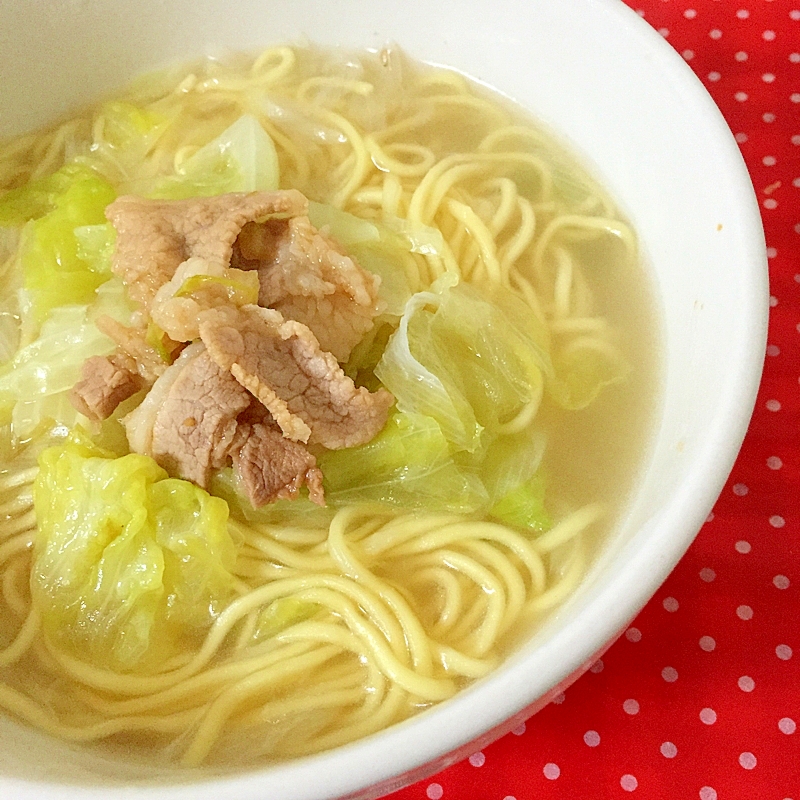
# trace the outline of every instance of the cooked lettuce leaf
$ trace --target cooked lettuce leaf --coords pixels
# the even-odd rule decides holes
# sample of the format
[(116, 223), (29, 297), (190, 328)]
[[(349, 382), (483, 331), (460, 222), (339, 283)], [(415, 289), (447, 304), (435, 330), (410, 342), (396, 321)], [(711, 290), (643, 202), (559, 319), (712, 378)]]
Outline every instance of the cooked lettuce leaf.
[(69, 163), (38, 186), (21, 187), (16, 208), (19, 213), (34, 214), (23, 230), (19, 253), (23, 276), (23, 284), (31, 299), (33, 316), (37, 324), (43, 322), (50, 310), (61, 305), (91, 302), (96, 288), (109, 277), (104, 271), (97, 271), (97, 263), (91, 257), (86, 261), (81, 254), (81, 245), (75, 229), (105, 224), (104, 209), (115, 197), (115, 191), (109, 183), (88, 167)]
[(0, 226), (19, 226), (30, 220), (36, 219), (55, 209), (57, 199), (69, 189), (73, 183), (94, 175), (87, 167), (76, 163), (69, 163), (57, 171), (45, 177), (30, 181), (22, 186), (8, 191), (0, 196)]
[(211, 196), (230, 192), (271, 191), (279, 189), (279, 163), (276, 149), (272, 140), (255, 117), (246, 113), (215, 139), (205, 145), (180, 166), (176, 175), (164, 179), (150, 194), (153, 198), (168, 199), (182, 199), (199, 196)]
[(192, 275), (186, 279), (175, 294), (174, 297), (189, 297), (208, 288), (216, 288), (222, 291), (230, 303), (239, 307), (248, 304), (256, 304), (258, 300), (259, 286), (258, 273), (254, 271), (240, 273), (236, 278), (206, 274), (198, 274)]
[(548, 530), (553, 524), (545, 506), (545, 479), (543, 471), (539, 471), (528, 480), (505, 494), (489, 510), (490, 515), (502, 522), (518, 528), (526, 529), (537, 532)]
[(275, 600), (260, 612), (252, 638), (256, 641), (262, 641), (273, 636), (292, 625), (299, 623), (314, 616), (322, 608), (317, 604), (289, 596)]
[(466, 284), (453, 285), (453, 277), (446, 275), (430, 291), (415, 294), (408, 303), (397, 330), (391, 338), (374, 372), (386, 388), (394, 394), (400, 411), (428, 415), (437, 421), (452, 449), (473, 453), (486, 444), (481, 435), (485, 429), (492, 435), (541, 395), (545, 373), (551, 371), (547, 333), (511, 292), (500, 287), (485, 287), (481, 292)]
[(111, 273), (111, 261), (116, 240), (116, 232), (111, 223), (80, 226), (75, 228), (74, 233), (78, 244), (77, 255), (87, 266), (93, 272), (109, 277)]
[(34, 504), (38, 520), (31, 583), (32, 596), (47, 636), (55, 643), (96, 665), (121, 670), (153, 665), (170, 656), (183, 636), (205, 629), (231, 598), (235, 549), (227, 529), (228, 505), (188, 482), (171, 478), (150, 458), (136, 453), (117, 458), (93, 445), (76, 430), (62, 443), (44, 450), (39, 457), (40, 470), (34, 485)]
[(473, 511), (487, 504), (488, 497), (480, 480), (472, 469), (459, 467), (453, 459), (448, 443), (438, 422), (429, 416), (412, 412), (392, 414), (383, 430), (369, 442), (358, 447), (326, 452), (318, 459), (323, 475), (327, 503), (335, 506), (353, 502), (381, 502), (429, 510)]
[(549, 394), (559, 405), (569, 410), (579, 410), (591, 404), (605, 387), (621, 382), (627, 377), (630, 371), (630, 366), (620, 351), (611, 343), (579, 338), (553, 353), (554, 377), (548, 385)]
[(0, 400), (14, 408), (11, 413), (13, 437), (24, 440), (45, 420), (71, 428), (78, 419), (78, 413), (68, 400), (69, 391), (79, 379), (82, 365), (85, 359), (95, 355), (104, 355), (113, 351), (114, 343), (99, 331), (91, 320), (88, 306), (72, 306), (55, 307), (43, 325), (39, 337), (18, 351), (12, 361), (0, 370)]
[(336, 208), (330, 205), (309, 201), (308, 217), (313, 226), (319, 230), (324, 228), (340, 244), (348, 248), (354, 245), (366, 242), (376, 242), (381, 238), (378, 226), (372, 222)]
[(100, 156), (113, 158), (116, 166), (126, 175), (140, 169), (143, 161), (169, 125), (169, 118), (151, 109), (146, 109), (125, 101), (110, 101), (101, 106), (97, 114), (97, 119), (102, 120), (101, 137), (94, 142), (94, 149), (103, 151)]

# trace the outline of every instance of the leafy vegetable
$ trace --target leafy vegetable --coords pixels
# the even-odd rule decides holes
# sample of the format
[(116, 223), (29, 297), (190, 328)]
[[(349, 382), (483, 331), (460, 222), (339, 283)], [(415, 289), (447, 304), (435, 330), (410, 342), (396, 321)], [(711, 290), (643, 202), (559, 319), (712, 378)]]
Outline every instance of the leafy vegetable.
[(169, 124), (170, 120), (165, 116), (150, 109), (146, 109), (124, 101), (112, 101), (104, 104), (98, 111), (97, 118), (102, 121), (101, 136), (94, 141), (95, 148), (108, 149), (103, 155), (112, 157), (124, 174), (140, 169), (145, 158)]
[(87, 357), (110, 353), (114, 348), (113, 342), (98, 330), (89, 317), (88, 306), (64, 306), (53, 310), (43, 325), (38, 338), (19, 350), (11, 362), (0, 371), (0, 399), (12, 406), (12, 429), (14, 438), (25, 439), (44, 421), (48, 419), (67, 427), (74, 426), (79, 414), (71, 405), (68, 398), (69, 391), (79, 378), (82, 364)]
[(353, 245), (368, 242), (378, 242), (381, 236), (378, 226), (374, 223), (329, 205), (311, 201), (309, 205), (308, 215), (310, 221), (315, 228), (320, 229), (327, 228), (331, 236), (342, 245), (349, 248)]
[(169, 656), (182, 636), (207, 627), (231, 597), (235, 549), (227, 529), (228, 505), (188, 482), (170, 478), (151, 458), (133, 453), (117, 459), (93, 445), (76, 430), (61, 444), (44, 450), (39, 458), (40, 470), (34, 485), (34, 501), (38, 522), (30, 589), (45, 632), (52, 640), (97, 665), (121, 670), (156, 663)]
[(473, 470), (459, 467), (452, 457), (448, 443), (438, 422), (429, 416), (412, 412), (394, 414), (380, 433), (371, 441), (359, 447), (325, 452), (318, 460), (325, 479), (326, 500), (333, 505), (355, 502), (388, 502), (408, 508), (440, 509), (469, 512), (486, 505), (488, 498), (483, 485)]
[(182, 199), (198, 196), (210, 196), (230, 192), (271, 191), (279, 188), (279, 166), (276, 148), (272, 140), (255, 117), (245, 114), (215, 139), (204, 146), (182, 164), (177, 173), (161, 182), (151, 194), (154, 198), (169, 199)]
[(544, 372), (551, 371), (546, 330), (520, 308), (522, 304), (509, 290), (485, 288), (483, 295), (468, 285), (452, 285), (453, 278), (445, 274), (432, 291), (416, 293), (407, 305), (398, 329), (390, 340), (374, 373), (396, 397), (398, 410), (429, 415), (437, 421), (452, 448), (473, 453), (486, 444), (481, 435), (486, 428), (491, 435), (541, 395)]
[(71, 162), (49, 176), (31, 181), (24, 185), (6, 192), (0, 196), (0, 226), (8, 226), (21, 225), (30, 220), (41, 217), (55, 208), (58, 197), (68, 190), (74, 182), (95, 174), (85, 166)]
[(275, 635), (290, 626), (296, 624), (312, 617), (320, 610), (320, 606), (294, 597), (284, 597), (276, 600), (271, 603), (259, 613), (258, 619), (253, 636), (254, 640), (261, 641)]
[(87, 261), (82, 255), (76, 228), (105, 224), (104, 209), (115, 198), (115, 191), (109, 183), (88, 167), (69, 163), (51, 177), (19, 189), (16, 202), (7, 195), (2, 198), (20, 215), (28, 215), (32, 220), (24, 228), (20, 249), (24, 288), (29, 292), (34, 320), (41, 324), (52, 308), (73, 303), (86, 303), (91, 301), (98, 286), (109, 277), (103, 270), (97, 271), (98, 262), (90, 256)]
[(77, 255), (87, 266), (91, 271), (108, 277), (111, 273), (111, 261), (116, 240), (116, 232), (111, 223), (100, 224), (75, 227), (74, 233), (78, 244)]
[(224, 292), (229, 302), (237, 306), (258, 303), (259, 284), (258, 273), (254, 271), (242, 273), (237, 279), (227, 277), (205, 274), (196, 274), (187, 278), (175, 294), (175, 297), (187, 297), (213, 286), (221, 288)]
[(539, 532), (547, 530), (553, 525), (545, 507), (545, 483), (544, 474), (540, 471), (531, 478), (506, 494), (496, 503), (492, 506), (489, 513), (494, 517), (499, 520), (513, 526)]
[(548, 387), (551, 395), (558, 404), (569, 410), (578, 410), (586, 407), (595, 400), (603, 388), (620, 382), (626, 378), (630, 371), (630, 366), (619, 351), (613, 345), (599, 346), (596, 341), (577, 339), (554, 353), (553, 359), (555, 372), (555, 377)]

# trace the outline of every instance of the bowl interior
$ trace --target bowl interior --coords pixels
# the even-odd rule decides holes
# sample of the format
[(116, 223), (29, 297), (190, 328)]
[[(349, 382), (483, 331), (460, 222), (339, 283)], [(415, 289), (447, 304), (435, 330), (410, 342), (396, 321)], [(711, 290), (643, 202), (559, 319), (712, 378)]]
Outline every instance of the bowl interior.
[(623, 627), (666, 577), (701, 525), (730, 470), (752, 410), (765, 341), (767, 300), (766, 259), (757, 206), (739, 151), (715, 106), (678, 55), (619, 0), (513, 0), (432, 5), (422, 0), (374, 0), (369, 3), (239, 0), (47, 1), (32, 5), (21, 0), (0, 5), (0, 75), (0, 137), (26, 130), (108, 92), (144, 70), (201, 54), (256, 49), (271, 43), (305, 41), (364, 49), (396, 41), (415, 58), (454, 67), (510, 96), (552, 128), (583, 157), (625, 209), (639, 235), (649, 263), (662, 316), (664, 368), (661, 411), (649, 457), (627, 513), (577, 593), (501, 669), (446, 704), (366, 741), (298, 762), (194, 785), (175, 773), (150, 773), (144, 782), (140, 770), (46, 738), (4, 717), (0, 721), (0, 793), (20, 798), (101, 797), (112, 783), (124, 797), (199, 798), (310, 798), (373, 795), (393, 787), (396, 775), (419, 776), (462, 754), (478, 736), (496, 734), (581, 670)]

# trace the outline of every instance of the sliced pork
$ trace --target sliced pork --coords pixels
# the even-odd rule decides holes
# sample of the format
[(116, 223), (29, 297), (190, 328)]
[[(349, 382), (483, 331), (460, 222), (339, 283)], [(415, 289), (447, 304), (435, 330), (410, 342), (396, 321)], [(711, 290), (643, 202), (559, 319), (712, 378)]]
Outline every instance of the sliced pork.
[[(160, 378), (166, 387), (154, 384), (155, 402), (139, 414), (142, 406), (124, 420), (126, 431), (141, 424), (150, 428), (150, 436), (141, 440), (139, 451), (150, 455), (169, 473), (192, 481), (207, 489), (212, 470), (225, 466), (236, 434), (238, 415), (249, 406), (251, 399), (247, 391), (225, 370), (220, 369), (201, 345), (194, 345), (191, 353), (182, 355)], [(136, 434), (128, 437), (132, 447), (138, 442)]]
[(136, 362), (131, 358), (119, 354), (108, 357), (104, 356), (95, 356), (87, 359), (82, 366), (81, 379), (71, 390), (70, 399), (75, 408), (91, 420), (100, 421), (108, 418), (120, 404), (144, 387), (144, 381), (138, 373)]
[(332, 353), (339, 362), (345, 362), (355, 346), (373, 326), (375, 317), (384, 309), (378, 295), (380, 278), (362, 269), (336, 242), (312, 226), (307, 216), (299, 216), (286, 220), (273, 220), (263, 225), (249, 224), (244, 227), (236, 243), (234, 265), (257, 267), (260, 281), (259, 305), (278, 309), (285, 318), (302, 322), (314, 333), (322, 349)]
[(246, 223), (276, 218), (286, 218), (306, 214), (308, 201), (302, 194), (294, 190), (271, 192), (234, 193), (205, 198), (195, 198), (184, 200), (153, 200), (130, 196), (119, 197), (106, 208), (106, 215), (116, 230), (117, 236), (112, 265), (113, 271), (122, 278), (132, 299), (148, 308), (159, 288), (172, 279), (178, 266), (194, 256), (224, 267), (230, 266), (234, 243)]
[(230, 371), (240, 383), (266, 406), (288, 439), (322, 445), (331, 449), (356, 446), (371, 440), (383, 427), (394, 397), (383, 389), (375, 393), (358, 386), (344, 373), (334, 357), (321, 349), (314, 335), (305, 325), (293, 320), (284, 320), (278, 311), (253, 306), (214, 309), (203, 314), (200, 323), (200, 335), (212, 359), (222, 368)]
[(244, 443), (232, 452), (233, 465), (252, 505), (258, 507), (279, 499), (295, 500), (303, 486), (308, 486), (310, 500), (324, 506), (323, 476), (316, 464), (316, 459), (303, 445), (285, 438), (279, 427), (265, 414), (261, 420), (246, 421), (239, 419), (239, 435)]

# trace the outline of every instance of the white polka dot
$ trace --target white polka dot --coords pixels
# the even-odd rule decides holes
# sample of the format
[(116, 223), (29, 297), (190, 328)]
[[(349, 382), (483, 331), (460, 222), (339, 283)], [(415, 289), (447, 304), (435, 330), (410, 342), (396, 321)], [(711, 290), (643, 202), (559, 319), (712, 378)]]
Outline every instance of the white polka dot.
[(716, 791), (712, 787), (708, 786), (705, 786), (700, 789), (699, 794), (700, 800), (717, 800), (718, 796)]
[(742, 144), (748, 141), (748, 135), (742, 132), (740, 132), (735, 134), (735, 139), (737, 143)]
[(670, 683), (677, 681), (678, 677), (678, 672), (674, 667), (668, 666), (662, 669), (661, 675), (664, 681)]
[(508, 795), (504, 797), (503, 800), (516, 800), (518, 799), (511, 795)]
[(549, 780), (555, 780), (559, 777), (561, 772), (559, 766), (556, 764), (551, 762), (546, 764), (543, 769), (544, 776)]
[(735, 543), (735, 550), (741, 554), (747, 554), (751, 551), (752, 547), (750, 543), (744, 540), (740, 540)]
[(665, 28), (666, 27), (662, 27), (658, 29), (658, 32), (662, 37), (666, 38), (668, 37), (670, 33), (669, 29)]
[(768, 356), (775, 357), (780, 355), (780, 349), (777, 345), (771, 344), (767, 346), (766, 352)]
[(716, 82), (720, 80), (721, 79), (721, 75), (719, 72), (713, 71), (708, 74), (708, 80), (712, 82)]
[(637, 627), (632, 627), (626, 630), (625, 635), (626, 639), (631, 642), (636, 643), (640, 641), (642, 637), (642, 633)]
[(693, 59), (695, 55), (694, 51), (690, 49), (685, 49), (682, 53), (683, 58), (687, 61), (689, 61)]
[(776, 77), (773, 73), (766, 73), (762, 74), (762, 80), (766, 83), (772, 83), (775, 81)]
[(777, 254), (777, 249), (773, 247), (768, 247), (766, 251), (768, 259), (776, 258)]
[(752, 619), (754, 614), (753, 609), (748, 605), (741, 605), (737, 607), (736, 614), (741, 620), (748, 621)]
[(738, 51), (734, 56), (735, 59), (740, 62), (746, 61), (748, 58), (748, 54), (744, 51)]
[(629, 774), (624, 774), (620, 780), (620, 784), (623, 790), (627, 792), (631, 792), (635, 791), (638, 786), (638, 781), (633, 775)]
[(709, 708), (703, 708), (700, 712), (699, 717), (702, 722), (707, 725), (713, 725), (717, 720), (717, 714), (713, 709)]
[(789, 61), (792, 63), (800, 63), (800, 53), (794, 53), (794, 52), (789, 55)]
[(636, 12), (639, 16), (643, 18), (645, 17), (645, 13), (644, 9), (637, 9)]
[(698, 644), (701, 649), (706, 652), (712, 652), (716, 646), (716, 642), (713, 637), (709, 636), (704, 636), (700, 638)]
[(773, 156), (766, 156), (762, 159), (762, 163), (766, 166), (773, 166), (777, 163), (777, 159)]
[(623, 709), (627, 714), (631, 715), (635, 715), (639, 713), (640, 707), (639, 703), (634, 699), (626, 699), (623, 704)]
[(765, 30), (762, 34), (762, 38), (766, 41), (774, 41), (776, 37), (776, 33), (772, 30)]
[(710, 583), (716, 578), (716, 574), (714, 570), (708, 567), (705, 567), (699, 571), (699, 577), (705, 582)]
[(787, 661), (791, 659), (793, 654), (792, 648), (785, 644), (781, 644), (776, 647), (775, 651), (778, 658), (782, 660)]
[(685, 18), (689, 19), (693, 19), (696, 17), (697, 13), (695, 9), (686, 9), (683, 14)]
[(767, 123), (771, 123), (775, 121), (776, 115), (770, 112), (767, 112), (762, 115), (762, 120)]
[(594, 674), (598, 674), (602, 672), (604, 668), (604, 663), (601, 658), (599, 659), (590, 666), (589, 671)]
[(777, 208), (778, 204), (776, 200), (772, 198), (769, 198), (765, 200), (764, 199), (763, 204), (764, 208), (772, 210)]
[(781, 410), (781, 404), (778, 400), (774, 399), (766, 400), (765, 406), (769, 411), (773, 412), (777, 412)]
[(748, 94), (743, 91), (740, 91), (735, 93), (734, 98), (739, 102), (744, 102), (748, 100)]
[(478, 751), (470, 756), (468, 760), (470, 764), (474, 767), (481, 767), (485, 764), (486, 758), (484, 752)]
[(732, 490), (735, 495), (741, 497), (745, 496), (749, 493), (749, 488), (745, 484), (741, 483), (733, 484)]
[(777, 298), (773, 295), (771, 295), (769, 299), (769, 303), (770, 307), (775, 307), (777, 306), (779, 302)]
[(769, 523), (772, 527), (777, 528), (782, 528), (785, 524), (785, 520), (782, 516), (778, 515), (774, 515), (769, 518)]
[(786, 735), (790, 735), (795, 733), (797, 727), (795, 721), (790, 718), (786, 717), (779, 720), (778, 725), (779, 730)]
[(563, 692), (556, 695), (552, 701), (553, 704), (560, 705), (564, 703), (565, 699), (565, 695)]
[(781, 574), (777, 574), (773, 579), (773, 583), (776, 588), (783, 590), (787, 589), (790, 585), (790, 581), (788, 577)]
[(677, 599), (671, 596), (664, 599), (662, 604), (665, 610), (672, 613), (677, 611), (679, 608), (679, 603)]
[(718, 29), (712, 29), (709, 33), (710, 38), (717, 40), (721, 38), (722, 36), (722, 31)]
[[(800, 177), (793, 179), (792, 184), (794, 186), (798, 188), (800, 188)], [(795, 226), (797, 231), (800, 232), (800, 226)]]
[(706, 518), (705, 522), (708, 523), (712, 523), (715, 518), (714, 511), (710, 512)]
[(772, 470), (778, 470), (782, 468), (783, 464), (782, 460), (776, 456), (772, 456), (767, 459), (767, 466)]
[(755, 687), (755, 683), (753, 679), (749, 676), (741, 676), (737, 682), (738, 687), (743, 691), (749, 693), (753, 691)]
[(442, 786), (437, 783), (429, 784), (426, 790), (426, 794), (429, 800), (440, 800), (443, 796), (444, 792)]
[(791, 10), (789, 13), (790, 18), (795, 21), (800, 21), (800, 10)]
[(749, 16), (749, 11), (745, 9), (741, 9), (736, 12), (736, 14), (737, 18), (742, 19), (747, 19)]
[(526, 724), (527, 723), (523, 722), (512, 730), (512, 734), (516, 736), (522, 736), (526, 731)]
[(800, 103), (800, 93), (792, 93), (789, 98), (791, 102), (796, 103)]
[(757, 760), (754, 754), (750, 752), (742, 752), (739, 757), (739, 764), (745, 769), (750, 770), (754, 769), (757, 763)]
[(791, 140), (792, 144), (796, 146), (800, 146), (800, 135), (792, 135)]
[(600, 742), (600, 736), (598, 732), (593, 730), (590, 730), (585, 733), (583, 738), (586, 745), (590, 747), (597, 747)]
[(674, 758), (677, 754), (677, 748), (675, 744), (669, 741), (664, 741), (660, 747), (660, 751), (664, 757), (669, 758)]

